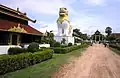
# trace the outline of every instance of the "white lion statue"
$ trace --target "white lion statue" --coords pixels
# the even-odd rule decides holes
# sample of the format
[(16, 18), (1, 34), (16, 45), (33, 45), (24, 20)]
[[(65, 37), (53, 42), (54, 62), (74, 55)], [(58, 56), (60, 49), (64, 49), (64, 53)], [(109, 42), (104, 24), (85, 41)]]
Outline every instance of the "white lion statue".
[(72, 25), (71, 27), (70, 22), (68, 18), (68, 10), (67, 9), (63, 7), (64, 8), (60, 8), (59, 13), (59, 17), (57, 21), (58, 31), (58, 32), (57, 36), (72, 36), (73, 30), (72, 29)]

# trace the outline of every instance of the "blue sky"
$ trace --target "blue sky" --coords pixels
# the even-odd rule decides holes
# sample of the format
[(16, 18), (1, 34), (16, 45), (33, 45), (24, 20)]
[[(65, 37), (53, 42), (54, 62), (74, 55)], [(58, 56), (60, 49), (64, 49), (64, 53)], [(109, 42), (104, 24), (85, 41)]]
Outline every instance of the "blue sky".
[(26, 12), (29, 17), (33, 19), (36, 19), (37, 21), (38, 22), (34, 23), (29, 22), (30, 25), (39, 30), (43, 32), (47, 31), (54, 30), (55, 34), (57, 32), (57, 28), (56, 21), (58, 18), (59, 8), (61, 7), (65, 7), (67, 8), (69, 12), (69, 16), (71, 23), (71, 24), (73, 27), (74, 28), (80, 28), (80, 30), (84, 33), (93, 34), (97, 29), (103, 33), (104, 33), (105, 28), (108, 26), (112, 27), (114, 33), (115, 32), (120, 32), (120, 9), (119, 11), (120, 4), (120, 0), (22, 0), (24, 1), (18, 0), (0, 0), (0, 3), (12, 8), (15, 9), (18, 7), (20, 8), (20, 11), (25, 12)]

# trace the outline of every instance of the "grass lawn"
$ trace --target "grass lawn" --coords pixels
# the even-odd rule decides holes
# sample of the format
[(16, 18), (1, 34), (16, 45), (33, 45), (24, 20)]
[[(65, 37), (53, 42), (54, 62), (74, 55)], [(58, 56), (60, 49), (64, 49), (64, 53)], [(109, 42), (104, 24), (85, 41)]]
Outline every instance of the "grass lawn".
[(79, 49), (69, 53), (65, 54), (54, 54), (52, 59), (49, 60), (35, 65), (29, 67), (21, 70), (18, 70), (14, 72), (8, 73), (3, 76), (0, 76), (0, 78), (51, 78), (51, 74), (57, 71), (58, 71), (59, 67), (63, 64), (64, 64), (68, 63), (70, 58), (72, 57), (76, 57), (81, 55), (81, 51), (82, 52), (86, 49), (84, 48), (80, 49)]
[(120, 55), (120, 51), (114, 48), (112, 48), (110, 47), (111, 50), (117, 54)]

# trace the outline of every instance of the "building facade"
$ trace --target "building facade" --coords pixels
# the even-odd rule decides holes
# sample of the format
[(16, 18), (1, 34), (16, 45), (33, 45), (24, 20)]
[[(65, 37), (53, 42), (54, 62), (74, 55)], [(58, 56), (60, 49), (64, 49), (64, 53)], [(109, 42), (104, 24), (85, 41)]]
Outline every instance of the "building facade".
[(41, 43), (41, 38), (43, 34), (44, 33), (42, 33), (34, 28), (32, 26), (28, 25), (28, 21), (30, 21), (34, 23), (37, 21), (35, 20), (33, 20), (26, 16), (28, 15), (25, 13), (20, 12), (18, 7), (17, 10), (15, 10), (13, 9), (0, 4), (0, 45), (14, 45), (27, 44), (32, 42), (36, 42)]

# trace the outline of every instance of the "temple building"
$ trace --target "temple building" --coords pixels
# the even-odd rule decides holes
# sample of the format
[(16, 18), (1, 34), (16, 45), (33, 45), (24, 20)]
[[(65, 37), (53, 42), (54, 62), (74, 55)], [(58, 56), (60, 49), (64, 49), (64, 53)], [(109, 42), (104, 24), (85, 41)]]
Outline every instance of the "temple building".
[(18, 7), (17, 10), (15, 10), (13, 9), (0, 4), (0, 37), (1, 35), (0, 40), (0, 45), (14, 45), (27, 44), (32, 42), (36, 42), (41, 43), (41, 38), (43, 34), (44, 33), (42, 33), (34, 28), (28, 25), (28, 21), (30, 21), (34, 23), (37, 21), (35, 20), (33, 20), (26, 16), (28, 15), (25, 13), (20, 12)]
[(97, 30), (91, 37), (92, 40), (97, 41), (103, 41), (104, 39), (104, 35), (103, 35)]

